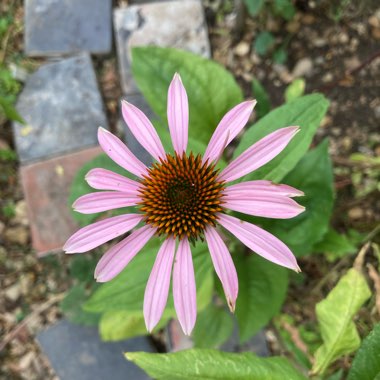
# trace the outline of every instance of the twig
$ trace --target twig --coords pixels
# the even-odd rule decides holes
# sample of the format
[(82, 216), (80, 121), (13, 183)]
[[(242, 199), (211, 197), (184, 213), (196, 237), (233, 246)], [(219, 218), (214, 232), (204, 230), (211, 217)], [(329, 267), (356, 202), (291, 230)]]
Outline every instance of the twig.
[[(277, 340), (277, 344), (281, 347), (280, 348), (283, 352), (287, 352), (288, 350), (281, 335), (278, 330), (274, 324), (271, 324), (271, 330), (275, 336)], [(299, 371), (305, 375), (306, 375), (306, 373), (305, 369), (295, 358), (293, 353), (290, 353), (290, 355), (287, 355), (288, 360), (292, 363), (294, 367), (296, 367)]]
[(305, 354), (305, 355), (313, 365), (313, 359), (308, 350), (307, 346), (304, 342), (301, 337), (298, 329), (287, 322), (282, 322), (282, 326), (285, 330), (289, 332), (291, 340), (292, 340), (295, 345), (301, 352)]
[(311, 291), (311, 294), (319, 294), (322, 288), (328, 281), (333, 274), (343, 266), (344, 266), (349, 259), (351, 257), (347, 256), (345, 256), (339, 260), (319, 282), (314, 287)]
[(338, 157), (334, 156), (336, 157), (332, 157), (333, 163), (341, 166), (365, 168), (380, 167), (380, 163), (373, 163), (361, 161), (355, 161), (342, 157)]
[(377, 58), (380, 57), (380, 50), (379, 50), (369, 57), (356, 67), (350, 70), (347, 70), (342, 77), (339, 78), (333, 82), (327, 85), (320, 87), (317, 91), (326, 93), (330, 91), (345, 79), (357, 73), (367, 66), (373, 61)]
[(371, 278), (374, 283), (375, 291), (375, 301), (377, 312), (379, 315), (380, 317), (380, 276), (372, 264), (368, 263), (367, 265), (369, 277)]
[(15, 326), (15, 328), (10, 331), (4, 338), (0, 345), (0, 353), (4, 349), (9, 342), (26, 326), (38, 315), (50, 307), (54, 304), (62, 300), (66, 293), (59, 293), (43, 303), (31, 313), (21, 322)]
[(380, 231), (380, 224), (378, 224), (369, 234), (365, 236), (362, 242), (363, 243), (371, 241)]
[(364, 261), (366, 253), (367, 253), (369, 248), (370, 248), (371, 243), (369, 242), (367, 242), (361, 249), (358, 254), (354, 261), (353, 266), (356, 270), (361, 271), (362, 271)]

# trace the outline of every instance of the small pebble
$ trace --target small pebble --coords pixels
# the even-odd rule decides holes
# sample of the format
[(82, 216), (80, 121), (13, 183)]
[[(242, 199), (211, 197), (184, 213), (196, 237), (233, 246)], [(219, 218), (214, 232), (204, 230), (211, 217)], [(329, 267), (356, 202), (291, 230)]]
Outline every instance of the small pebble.
[(247, 55), (249, 53), (250, 47), (248, 43), (244, 41), (241, 41), (234, 49), (234, 53), (238, 56), (242, 57)]
[(364, 215), (364, 211), (359, 207), (354, 207), (348, 211), (348, 214), (349, 218), (354, 220), (361, 219)]

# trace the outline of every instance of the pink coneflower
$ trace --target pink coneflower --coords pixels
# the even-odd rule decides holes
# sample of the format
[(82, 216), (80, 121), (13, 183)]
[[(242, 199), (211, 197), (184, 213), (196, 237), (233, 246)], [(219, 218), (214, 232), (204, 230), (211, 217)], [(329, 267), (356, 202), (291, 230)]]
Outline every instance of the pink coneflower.
[(272, 218), (292, 218), (305, 210), (292, 197), (303, 195), (301, 191), (286, 185), (280, 185), (264, 180), (229, 184), (269, 162), (283, 150), (298, 131), (299, 127), (289, 127), (277, 130), (255, 143), (220, 172), (216, 168), (216, 164), (227, 146), (245, 126), (255, 105), (256, 101), (246, 101), (234, 107), (222, 118), (213, 135), (203, 156), (186, 152), (188, 139), (188, 101), (186, 92), (179, 75), (175, 74), (168, 91), (167, 118), (175, 155), (167, 154), (154, 127), (141, 110), (126, 101), (121, 102), (123, 117), (131, 131), (143, 147), (151, 154), (155, 161), (150, 168), (145, 165), (114, 135), (102, 128), (98, 132), (98, 140), (105, 153), (119, 165), (137, 177), (133, 180), (104, 169), (92, 169), (85, 177), (91, 187), (105, 191), (90, 193), (79, 198), (73, 206), (76, 211), (87, 214), (100, 212), (127, 206), (137, 206), (140, 212), (111, 217), (84, 227), (69, 238), (64, 247), (65, 253), (78, 253), (88, 251), (133, 229), (141, 223), (142, 225), (106, 252), (97, 264), (95, 275), (97, 282), (107, 282), (119, 274), (154, 235), (165, 237), (158, 253), (146, 287), (144, 299), (144, 315), (148, 331), (152, 330), (159, 321), (166, 305), (169, 290), (171, 273), (173, 268), (173, 293), (175, 309), (180, 323), (185, 334), (191, 334), (196, 318), (196, 288), (190, 243), (204, 237), (209, 248), (213, 264), (223, 287), (230, 310), (234, 311), (238, 290), (238, 280), (234, 263), (217, 227), (221, 226), (234, 235), (247, 247), (268, 260), (299, 272), (295, 257), (286, 245), (274, 236), (257, 226), (227, 214), (228, 209), (251, 215)]

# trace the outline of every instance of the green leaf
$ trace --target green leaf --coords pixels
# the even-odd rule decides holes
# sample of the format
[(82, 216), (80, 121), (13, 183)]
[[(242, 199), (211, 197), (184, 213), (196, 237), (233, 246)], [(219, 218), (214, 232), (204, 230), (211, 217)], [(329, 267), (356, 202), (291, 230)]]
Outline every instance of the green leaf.
[[(116, 278), (109, 282), (101, 285), (98, 289), (85, 304), (85, 310), (97, 313), (104, 313), (110, 311), (119, 311), (140, 312), (143, 308), (143, 301), (146, 284), (157, 253), (161, 244), (159, 238), (153, 238)], [(205, 244), (198, 243), (196, 247), (192, 249), (196, 282), (197, 286), (197, 305), (199, 311), (207, 306), (211, 299), (213, 286), (212, 264)], [(168, 298), (167, 311), (169, 315), (174, 315), (174, 308), (171, 294)]]
[[(134, 179), (133, 175), (122, 168), (109, 158), (106, 154), (102, 153), (81, 167), (76, 174), (71, 185), (68, 201), (72, 216), (82, 227), (94, 221), (101, 215), (100, 213), (90, 214), (82, 214), (74, 211), (71, 206), (78, 197), (92, 192), (99, 191), (90, 187), (85, 180), (85, 176), (90, 169), (97, 168), (102, 168), (107, 169), (125, 176)], [(122, 214), (128, 212), (130, 213), (133, 208), (129, 207), (128, 209), (122, 208), (112, 211), (112, 215)]]
[(274, 36), (269, 32), (265, 31), (264, 32), (260, 32), (256, 38), (254, 44), (254, 48), (257, 53), (258, 54), (262, 56), (263, 56), (274, 46), (275, 40)]
[(340, 369), (336, 372), (329, 376), (326, 380), (342, 380), (344, 371), (343, 370), (342, 368)]
[(12, 121), (16, 121), (22, 124), (26, 124), (24, 120), (17, 111), (14, 107), (12, 103), (8, 101), (4, 97), (0, 96), (0, 109), (4, 114), (6, 118)]
[(167, 100), (167, 93), (169, 85), (175, 72), (179, 72), (187, 92), (189, 103), (189, 136), (194, 139), (199, 140), (207, 144), (213, 132), (224, 114), (243, 99), (241, 90), (230, 73), (218, 64), (188, 52), (174, 49), (154, 47), (140, 47), (132, 49), (132, 71), (138, 86), (149, 104), (161, 120), (166, 130)]
[(357, 352), (348, 375), (347, 380), (380, 380), (380, 323), (378, 323), (368, 335), (364, 340), (361, 346)]
[[(101, 339), (104, 341), (116, 341), (133, 337), (138, 336), (148, 335), (144, 319), (143, 312), (132, 312), (125, 310), (120, 311), (110, 311), (103, 314), (100, 321), (99, 328)], [(168, 318), (163, 317), (153, 331), (156, 331), (160, 329), (168, 322)]]
[(238, 321), (240, 338), (241, 342), (246, 341), (269, 322), (271, 318), (279, 312), (287, 294), (288, 282), (288, 271), (284, 268), (264, 259), (253, 253), (248, 256), (239, 255), (236, 261), (239, 283), (239, 295), (237, 301), (235, 313)]
[(291, 20), (294, 16), (296, 12), (295, 8), (292, 3), (291, 0), (274, 0), (274, 8), (275, 12), (286, 20)]
[(200, 379), (207, 380), (213, 379), (228, 380), (306, 380), (304, 376), (294, 369), (286, 359), (278, 357), (264, 358), (260, 358), (251, 353), (227, 353), (215, 350), (203, 349), (193, 349), (167, 354), (153, 354), (142, 352), (130, 352), (125, 354), (126, 358), (139, 366), (151, 377), (158, 380), (179, 380), (183, 379), (188, 380)]
[(315, 252), (320, 252), (324, 253), (328, 261), (332, 262), (339, 258), (340, 258), (347, 254), (351, 254), (356, 252), (357, 248), (355, 244), (349, 239), (347, 235), (339, 233), (332, 228), (330, 228), (321, 241), (318, 242), (314, 245), (313, 250)]
[(305, 88), (305, 80), (301, 78), (297, 78), (299, 79), (296, 79), (286, 88), (285, 93), (285, 101), (288, 103), (300, 97), (304, 94)]
[(234, 325), (231, 315), (226, 307), (217, 306), (212, 303), (210, 303), (205, 309), (198, 314), (196, 324), (192, 335), (195, 347), (204, 348), (217, 348), (227, 340), (232, 333)]
[(284, 47), (279, 47), (273, 54), (273, 61), (278, 64), (284, 64), (286, 61), (288, 57), (288, 54)]
[(360, 338), (352, 319), (372, 294), (363, 275), (356, 269), (352, 268), (340, 279), (338, 283), (325, 299), (316, 305), (316, 313), (320, 328), (323, 341), (323, 345), (319, 347), (315, 354), (315, 362), (312, 369), (312, 374), (323, 374), (326, 370), (334, 361), (343, 356), (351, 353), (358, 349), (360, 342)]
[(96, 325), (100, 319), (98, 314), (91, 313), (84, 311), (82, 307), (85, 301), (87, 300), (89, 292), (86, 289), (84, 284), (79, 284), (72, 287), (66, 295), (60, 304), (61, 309), (64, 314), (71, 322), (84, 325)]
[(248, 10), (249, 14), (253, 17), (257, 15), (261, 10), (262, 9), (265, 2), (265, 0), (244, 0), (244, 2)]
[(283, 182), (303, 191), (305, 196), (297, 198), (297, 202), (305, 206), (305, 211), (296, 217), (288, 220), (274, 220), (268, 219), (260, 220), (261, 224), (268, 230), (287, 244), (295, 254), (301, 256), (312, 252), (314, 244), (322, 239), (328, 229), (334, 201), (332, 164), (328, 152), (328, 141), (326, 140), (316, 148), (308, 152), (291, 173), (286, 176)]
[(247, 180), (266, 179), (278, 182), (282, 180), (286, 174), (290, 172), (307, 151), (314, 135), (322, 119), (327, 111), (329, 103), (323, 95), (319, 94), (313, 94), (301, 97), (290, 103), (277, 108), (269, 113), (248, 129), (234, 153), (234, 158), (239, 155), (253, 144), (270, 133), (281, 128), (289, 126), (300, 126), (300, 130), (285, 149), (274, 159), (262, 167), (252, 173), (245, 176), (242, 180)]
[(252, 85), (253, 95), (257, 101), (257, 103), (255, 109), (257, 116), (258, 119), (260, 119), (270, 112), (271, 106), (269, 95), (265, 89), (258, 80), (254, 78), (252, 82)]

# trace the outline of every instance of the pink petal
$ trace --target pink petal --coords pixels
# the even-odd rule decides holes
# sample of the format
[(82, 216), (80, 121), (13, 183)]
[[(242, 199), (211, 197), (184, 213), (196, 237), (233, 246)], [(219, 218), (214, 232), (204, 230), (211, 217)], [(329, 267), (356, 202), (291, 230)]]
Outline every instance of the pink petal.
[(137, 214), (128, 214), (124, 215), (116, 216), (93, 223), (79, 230), (68, 239), (63, 248), (66, 253), (80, 253), (88, 251), (131, 230), (143, 219), (143, 215)]
[(143, 174), (145, 174), (147, 169), (145, 165), (129, 150), (121, 140), (111, 133), (103, 128), (99, 127), (98, 132), (98, 140), (101, 147), (106, 154), (115, 162), (120, 166), (130, 172), (143, 179)]
[(292, 269), (296, 271), (300, 271), (295, 257), (286, 245), (270, 233), (250, 223), (246, 222), (225, 214), (218, 214), (218, 221), (220, 224), (234, 235), (244, 244), (249, 248), (268, 260), (285, 267)]
[(196, 289), (192, 257), (189, 243), (187, 238), (183, 238), (179, 244), (174, 265), (173, 274), (173, 293), (174, 303), (178, 319), (183, 331), (186, 335), (190, 335), (195, 324), (196, 318)]
[(248, 181), (228, 186), (225, 190), (225, 194), (244, 195), (248, 190), (251, 194), (253, 193), (257, 193), (261, 195), (272, 195), (290, 197), (302, 196), (305, 194), (303, 192), (290, 186), (282, 184), (277, 184), (270, 181), (264, 180), (257, 180), (255, 181)]
[(227, 247), (214, 227), (208, 227), (205, 231), (205, 235), (215, 270), (222, 284), (230, 310), (234, 313), (235, 305), (238, 293), (238, 279), (236, 270), (232, 259)]
[(169, 87), (167, 103), (167, 115), (169, 128), (174, 149), (179, 155), (186, 151), (188, 140), (188, 130), (189, 114), (187, 93), (183, 85), (179, 74), (176, 72)]
[(251, 215), (272, 218), (285, 219), (295, 217), (306, 209), (290, 198), (282, 195), (256, 192), (253, 192), (249, 190), (236, 192), (229, 192), (227, 188), (224, 192), (223, 202), (223, 207), (236, 211)]
[(221, 173), (219, 179), (229, 182), (237, 179), (257, 169), (273, 159), (275, 157), (283, 150), (299, 130), (299, 127), (286, 127), (278, 130), (268, 135), (257, 142), (245, 151), (228, 165)]
[(86, 176), (85, 179), (89, 185), (93, 188), (100, 190), (112, 190), (126, 192), (135, 192), (137, 195), (137, 191), (141, 185), (139, 183), (126, 177), (111, 171), (104, 169), (100, 168), (96, 168), (89, 171)]
[(105, 282), (109, 281), (118, 275), (128, 264), (134, 257), (139, 252), (155, 233), (155, 229), (148, 225), (147, 225), (135, 231), (126, 238), (114, 246), (104, 254), (98, 263), (95, 270), (95, 277), (98, 282)]
[(123, 192), (106, 191), (102, 192), (98, 192), (90, 193), (80, 197), (74, 202), (73, 206), (74, 210), (81, 213), (86, 214), (96, 213), (124, 207), (133, 206), (140, 202), (141, 202), (141, 198), (134, 192), (129, 193)]
[(257, 102), (254, 100), (252, 101), (246, 101), (239, 104), (233, 108), (222, 118), (210, 140), (203, 158), (203, 163), (209, 160), (210, 162), (218, 160), (226, 146), (236, 137), (246, 124)]
[(165, 158), (165, 151), (158, 135), (155, 129), (149, 120), (142, 111), (133, 105), (125, 101), (122, 101), (122, 114), (125, 121), (127, 125), (137, 140), (158, 162), (160, 158)]
[(172, 268), (175, 250), (175, 239), (169, 237), (162, 245), (158, 253), (152, 270), (146, 287), (144, 298), (144, 316), (147, 329), (150, 333), (159, 321), (162, 315), (166, 305), (168, 296)]

